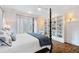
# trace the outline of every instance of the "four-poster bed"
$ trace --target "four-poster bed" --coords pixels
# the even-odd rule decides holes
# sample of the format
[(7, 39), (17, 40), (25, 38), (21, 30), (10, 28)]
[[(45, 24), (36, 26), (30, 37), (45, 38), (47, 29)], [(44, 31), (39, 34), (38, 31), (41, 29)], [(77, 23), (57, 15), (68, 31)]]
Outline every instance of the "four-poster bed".
[[(51, 54), (52, 50), (52, 46), (53, 48), (52, 43), (52, 41), (51, 32), (52, 34), (51, 29), (51, 7), (49, 10), (49, 18), (50, 18), (49, 22), (50, 20), (49, 25), (50, 25), (49, 28), (50, 29), (49, 32), (49, 38), (44, 35), (38, 34), (35, 35), (33, 34), (34, 35), (25, 33), (21, 34), (16, 34), (16, 41), (12, 42), (12, 46), (10, 47), (8, 46), (4, 47), (6, 46), (1, 47), (3, 46), (0, 47), (0, 52), (2, 52), (7, 53), (5, 52), (10, 53), (11, 52), (15, 53), (19, 52), (17, 53), (22, 52), (26, 52), (24, 53), (28, 52), (26, 53), (32, 52), (30, 53), (34, 52), (39, 53), (43, 53), (49, 51)], [(40, 46), (40, 44), (42, 42), (43, 45), (44, 43), (44, 46)], [(33, 33), (34, 31), (34, 23), (32, 25), (33, 25)], [(4, 41), (1, 42), (4, 42), (5, 43), (6, 38)], [(34, 19), (33, 17), (33, 23), (34, 21)], [(39, 42), (40, 40), (41, 42)], [(11, 38), (10, 37), (10, 39), (11, 39)], [(0, 38), (0, 40), (1, 40), (1, 39)]]

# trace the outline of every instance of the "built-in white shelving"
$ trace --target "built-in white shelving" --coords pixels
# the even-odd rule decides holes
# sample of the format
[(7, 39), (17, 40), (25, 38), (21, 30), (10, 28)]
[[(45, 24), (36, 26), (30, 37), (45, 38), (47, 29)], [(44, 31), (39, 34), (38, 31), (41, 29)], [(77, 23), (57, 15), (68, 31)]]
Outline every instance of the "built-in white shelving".
[(56, 16), (58, 17), (53, 17), (52, 20), (52, 39), (60, 42), (64, 42), (64, 17), (62, 16)]

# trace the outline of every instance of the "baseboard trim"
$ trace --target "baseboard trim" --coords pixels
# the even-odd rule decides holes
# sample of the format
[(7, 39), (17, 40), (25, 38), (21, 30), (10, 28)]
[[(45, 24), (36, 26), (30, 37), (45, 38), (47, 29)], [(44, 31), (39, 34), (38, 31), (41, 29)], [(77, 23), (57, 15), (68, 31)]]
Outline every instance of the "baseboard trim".
[(52, 40), (52, 43), (54, 41), (64, 44), (64, 42), (56, 41), (58, 40)]

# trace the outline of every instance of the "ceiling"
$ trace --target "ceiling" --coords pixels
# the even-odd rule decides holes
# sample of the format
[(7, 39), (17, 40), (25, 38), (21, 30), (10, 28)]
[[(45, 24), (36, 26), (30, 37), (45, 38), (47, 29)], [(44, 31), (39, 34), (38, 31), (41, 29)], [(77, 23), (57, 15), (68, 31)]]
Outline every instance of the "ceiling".
[[(1, 7), (5, 8), (9, 8), (14, 9), (19, 11), (28, 13), (36, 15), (40, 15), (47, 16), (48, 14), (49, 8), (52, 8), (52, 14), (61, 14), (71, 10), (79, 10), (79, 6), (77, 5), (4, 5)], [(36, 10), (40, 7), (41, 9), (41, 11)]]

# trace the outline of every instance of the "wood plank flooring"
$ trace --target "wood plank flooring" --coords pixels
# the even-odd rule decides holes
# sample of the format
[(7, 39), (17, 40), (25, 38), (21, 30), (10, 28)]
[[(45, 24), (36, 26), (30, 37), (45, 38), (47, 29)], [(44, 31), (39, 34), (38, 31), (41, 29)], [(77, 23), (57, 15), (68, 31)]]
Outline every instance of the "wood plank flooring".
[(68, 43), (61, 43), (53, 40), (53, 50), (52, 48), (53, 53), (79, 53), (79, 47)]

